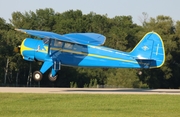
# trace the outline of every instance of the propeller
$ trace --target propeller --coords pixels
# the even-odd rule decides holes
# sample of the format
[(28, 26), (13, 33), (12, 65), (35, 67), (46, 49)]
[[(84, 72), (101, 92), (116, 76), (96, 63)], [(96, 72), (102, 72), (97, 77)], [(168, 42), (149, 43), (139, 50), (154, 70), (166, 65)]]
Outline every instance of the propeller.
[(14, 52), (19, 53), (20, 53), (21, 46), (20, 45), (14, 48)]

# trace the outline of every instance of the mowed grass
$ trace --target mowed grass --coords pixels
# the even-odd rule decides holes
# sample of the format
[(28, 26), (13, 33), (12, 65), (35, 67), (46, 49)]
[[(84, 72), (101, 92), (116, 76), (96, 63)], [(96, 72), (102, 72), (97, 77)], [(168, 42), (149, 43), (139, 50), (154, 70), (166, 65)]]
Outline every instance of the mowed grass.
[(127, 95), (119, 94), (121, 95), (111, 94), (24, 94), (4, 93), (0, 93), (0, 116), (3, 117), (128, 117), (167, 117), (180, 117), (180, 95)]

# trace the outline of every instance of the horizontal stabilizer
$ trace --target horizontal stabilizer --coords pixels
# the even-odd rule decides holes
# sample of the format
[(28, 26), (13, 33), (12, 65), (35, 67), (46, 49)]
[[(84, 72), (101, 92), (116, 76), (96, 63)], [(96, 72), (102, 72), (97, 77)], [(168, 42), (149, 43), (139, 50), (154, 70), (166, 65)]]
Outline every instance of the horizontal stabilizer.
[(142, 68), (150, 68), (152, 66), (157, 66), (156, 60), (152, 59), (136, 59), (136, 60), (141, 67)]

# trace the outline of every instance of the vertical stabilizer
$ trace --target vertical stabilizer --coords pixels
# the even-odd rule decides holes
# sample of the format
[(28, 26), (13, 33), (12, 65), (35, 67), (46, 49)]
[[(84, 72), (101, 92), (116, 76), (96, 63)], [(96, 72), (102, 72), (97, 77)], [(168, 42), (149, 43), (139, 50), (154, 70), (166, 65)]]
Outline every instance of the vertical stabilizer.
[(150, 33), (147, 33), (135, 47), (130, 53), (137, 61), (146, 61), (147, 63), (147, 59), (148, 60), (150, 64), (149, 67), (161, 67), (163, 64), (165, 60), (165, 53), (164, 46), (163, 42), (161, 38), (157, 33), (153, 32), (148, 32)]

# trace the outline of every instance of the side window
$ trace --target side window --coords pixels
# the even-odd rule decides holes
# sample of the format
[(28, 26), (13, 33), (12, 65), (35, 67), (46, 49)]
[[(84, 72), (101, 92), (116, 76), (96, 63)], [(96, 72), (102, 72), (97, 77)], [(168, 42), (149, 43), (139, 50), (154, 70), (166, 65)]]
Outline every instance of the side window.
[(53, 39), (49, 41), (52, 41), (50, 42), (50, 46), (54, 46), (54, 41), (56, 40)]
[(73, 44), (71, 43), (66, 42), (64, 46), (65, 49), (72, 49), (73, 48)]
[(63, 46), (63, 42), (59, 40), (54, 40), (54, 46), (57, 47), (62, 47)]
[(83, 52), (87, 53), (87, 47), (88, 46), (84, 45), (75, 44), (73, 48), (73, 50), (80, 52)]

